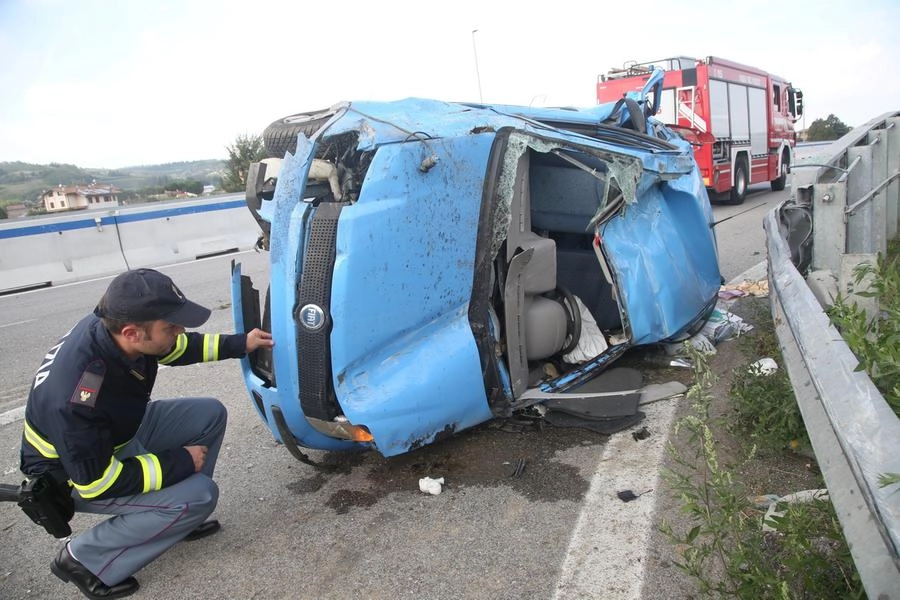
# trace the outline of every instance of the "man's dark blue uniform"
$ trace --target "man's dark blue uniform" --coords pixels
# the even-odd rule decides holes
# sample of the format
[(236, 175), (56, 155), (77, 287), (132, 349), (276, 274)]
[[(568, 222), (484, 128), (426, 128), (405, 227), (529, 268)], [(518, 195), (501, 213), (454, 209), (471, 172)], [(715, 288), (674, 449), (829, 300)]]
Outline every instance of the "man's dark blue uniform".
[(64, 581), (72, 581), (90, 598), (119, 598), (133, 593), (139, 587), (132, 575), (178, 541), (218, 530), (218, 522), (205, 522), (218, 500), (218, 489), (212, 478), (227, 419), (225, 407), (213, 397), (150, 401), (159, 364), (176, 366), (239, 357), (260, 346), (271, 345), (271, 336), (259, 330), (233, 335), (184, 332), (184, 327), (197, 327), (207, 320), (210, 311), (186, 299), (168, 277), (149, 268), (125, 273), (114, 279), (94, 313), (85, 317), (48, 352), (37, 372), (26, 406), (20, 469), (29, 476), (62, 471), (70, 483), (76, 510), (117, 515), (72, 538), (50, 567)]
[[(115, 449), (133, 438), (143, 418), (157, 374), (158, 364), (183, 365), (203, 361), (202, 350), (208, 337), (218, 337), (218, 358), (236, 358), (244, 355), (246, 335), (212, 336), (195, 333), (184, 333), (184, 351), (180, 356), (154, 357), (142, 356), (131, 363), (116, 346), (100, 318), (93, 314), (83, 318), (60, 343), (52, 362), (39, 371), (26, 408), (24, 436), (27, 442), (22, 447), (22, 471), (31, 476), (62, 466), (76, 486), (97, 481), (108, 468)], [(99, 499), (147, 492), (141, 465), (137, 460), (123, 462), (120, 473), (100, 489), (82, 489), (82, 498)], [(194, 474), (194, 464), (189, 454), (182, 446), (154, 453), (166, 485), (174, 484)], [(62, 452), (48, 452), (49, 457), (40, 452), (43, 441), (60, 440), (64, 448)]]

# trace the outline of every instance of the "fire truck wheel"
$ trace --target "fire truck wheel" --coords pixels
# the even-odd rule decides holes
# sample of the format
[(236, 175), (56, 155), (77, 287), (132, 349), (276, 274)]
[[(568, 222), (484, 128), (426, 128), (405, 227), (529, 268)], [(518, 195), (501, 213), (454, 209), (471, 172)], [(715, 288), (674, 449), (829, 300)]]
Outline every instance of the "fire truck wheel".
[(733, 185), (730, 194), (728, 203), (734, 205), (739, 205), (743, 203), (746, 195), (748, 184), (748, 177), (746, 164), (743, 160), (739, 160), (736, 164), (735, 169)]
[(779, 177), (771, 181), (770, 183), (772, 191), (780, 191), (785, 190), (787, 174), (788, 176), (789, 165), (785, 159), (783, 158), (781, 162), (781, 165)]
[(268, 157), (283, 158), (286, 152), (296, 152), (297, 135), (302, 133), (309, 138), (324, 125), (336, 112), (332, 109), (321, 110), (299, 113), (282, 118), (271, 123), (263, 132), (263, 139)]

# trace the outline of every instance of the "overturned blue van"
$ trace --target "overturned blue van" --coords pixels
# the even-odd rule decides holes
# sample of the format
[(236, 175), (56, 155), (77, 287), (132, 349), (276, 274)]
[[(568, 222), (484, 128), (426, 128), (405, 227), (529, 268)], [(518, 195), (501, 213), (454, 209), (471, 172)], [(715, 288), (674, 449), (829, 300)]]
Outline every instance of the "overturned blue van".
[(304, 461), (301, 447), (328, 450), (371, 448), (388, 457), (407, 452), (469, 427), (554, 399), (590, 397), (583, 387), (631, 347), (687, 337), (701, 326), (714, 306), (721, 282), (710, 205), (689, 144), (653, 118), (652, 95), (643, 94), (619, 103), (582, 109), (555, 109), (458, 103), (413, 98), (394, 102), (345, 102), (321, 112), (303, 113), (277, 121), (264, 134), (270, 153), (280, 158), (251, 166), (247, 202), (264, 232), (259, 245), (270, 254), (270, 275), (265, 294), (234, 264), (232, 283), (234, 320), (239, 331), (259, 326), (272, 330), (277, 345), (243, 359), (243, 374), (254, 405), (276, 439)]

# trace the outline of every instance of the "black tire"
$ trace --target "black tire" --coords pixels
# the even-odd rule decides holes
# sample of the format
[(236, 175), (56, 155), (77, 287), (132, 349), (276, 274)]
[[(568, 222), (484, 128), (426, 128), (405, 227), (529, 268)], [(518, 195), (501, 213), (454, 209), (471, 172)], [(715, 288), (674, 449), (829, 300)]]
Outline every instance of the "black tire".
[(747, 190), (749, 183), (749, 179), (746, 162), (742, 159), (736, 163), (732, 190), (731, 188), (728, 204), (739, 205), (743, 203), (746, 196)]
[(271, 123), (263, 132), (263, 138), (268, 157), (283, 158), (286, 152), (293, 154), (296, 150), (297, 137), (299, 133), (303, 133), (306, 137), (310, 137), (320, 129), (336, 112), (331, 109), (320, 110), (294, 114)]
[(640, 106), (635, 100), (626, 97), (624, 102), (629, 113), (629, 117), (632, 125), (632, 128), (640, 133), (646, 134), (647, 132), (646, 116)]
[(789, 164), (786, 157), (782, 157), (779, 177), (771, 181), (770, 183), (772, 191), (781, 191), (785, 189), (787, 176), (789, 171)]
[(620, 118), (620, 114), (623, 107), (628, 111), (628, 119), (623, 122), (621, 126), (625, 128), (629, 128), (644, 134), (647, 134), (647, 128), (646, 117), (638, 102), (628, 97), (623, 97), (618, 100), (614, 106), (609, 117), (606, 119), (605, 123), (611, 123), (618, 124)]

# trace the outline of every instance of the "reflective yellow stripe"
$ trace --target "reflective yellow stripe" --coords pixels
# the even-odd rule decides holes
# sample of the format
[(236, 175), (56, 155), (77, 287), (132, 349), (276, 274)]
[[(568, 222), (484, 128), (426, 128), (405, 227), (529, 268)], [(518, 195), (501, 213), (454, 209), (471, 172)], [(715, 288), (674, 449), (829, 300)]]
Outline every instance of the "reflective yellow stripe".
[(143, 484), (142, 493), (147, 493), (150, 489), (150, 480), (152, 476), (152, 466), (149, 462), (149, 457), (138, 455), (134, 457), (139, 463), (141, 467)]
[(38, 434), (30, 425), (27, 421), (24, 421), (24, 432), (25, 438), (40, 454), (46, 458), (54, 459), (58, 459), (59, 455), (54, 446)]
[(141, 465), (143, 477), (143, 488), (142, 492), (145, 493), (152, 491), (156, 491), (162, 488), (162, 470), (158, 458), (154, 454), (136, 455), (135, 457)]
[(162, 489), (163, 485), (163, 473), (161, 465), (158, 458), (155, 454), (150, 454), (154, 466), (154, 470), (156, 474), (154, 480), (153, 490), (157, 490)]
[(220, 336), (219, 334), (204, 334), (204, 345), (202, 362), (207, 362), (219, 360), (218, 353), (219, 340)]
[(110, 461), (109, 465), (99, 479), (86, 485), (80, 485), (73, 482), (73, 485), (82, 498), (89, 499), (97, 497), (111, 487), (123, 469), (123, 465), (114, 455)]
[(182, 356), (185, 352), (187, 348), (188, 342), (187, 336), (183, 333), (178, 335), (176, 341), (174, 349), (167, 355), (158, 361), (161, 364), (169, 364)]

